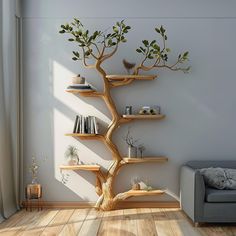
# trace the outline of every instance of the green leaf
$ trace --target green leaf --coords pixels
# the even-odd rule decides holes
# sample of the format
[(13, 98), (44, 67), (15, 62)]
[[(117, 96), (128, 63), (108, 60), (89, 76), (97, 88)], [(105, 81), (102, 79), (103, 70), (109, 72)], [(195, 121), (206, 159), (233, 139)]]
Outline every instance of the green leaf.
[(60, 26), (62, 27), (60, 28), (65, 29), (65, 26), (63, 25)]
[(170, 48), (166, 48), (166, 52), (170, 52), (172, 50)]
[(183, 55), (183, 57), (187, 57), (189, 53), (187, 50)]
[(139, 53), (141, 53), (143, 52), (139, 49), (137, 49), (135, 50)]
[(165, 34), (164, 39), (167, 40), (167, 36)]
[(156, 28), (155, 27), (155, 31), (158, 33), (160, 33), (160, 29)]
[(160, 47), (156, 44), (154, 44), (153, 47), (155, 49), (158, 51), (160, 51)]
[(75, 61), (79, 59), (77, 57), (73, 57), (73, 58), (71, 59)]
[(65, 30), (60, 30), (59, 33), (63, 34), (64, 32), (65, 34)]
[(156, 40), (153, 40), (150, 44), (152, 47), (156, 42)]
[(155, 58), (151, 55), (148, 55), (149, 60), (150, 59), (151, 59)]
[(116, 33), (120, 32), (119, 31), (117, 27), (115, 26), (113, 26), (113, 31)]
[(125, 39), (120, 40), (124, 43), (128, 41)]
[(74, 39), (73, 38), (69, 38), (68, 41), (74, 41)]
[(143, 40), (142, 43), (147, 47), (149, 44), (148, 40)]
[(142, 47), (139, 48), (144, 52), (147, 50)]
[(161, 24), (160, 31), (163, 35), (165, 32), (165, 30), (163, 26)]

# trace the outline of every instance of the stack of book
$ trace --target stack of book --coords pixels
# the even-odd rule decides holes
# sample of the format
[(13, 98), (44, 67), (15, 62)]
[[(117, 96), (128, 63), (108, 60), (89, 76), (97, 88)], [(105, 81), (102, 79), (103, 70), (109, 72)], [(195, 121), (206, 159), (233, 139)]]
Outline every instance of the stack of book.
[(77, 115), (75, 121), (73, 132), (74, 133), (91, 134), (98, 134), (98, 126), (97, 122), (96, 117), (92, 116), (87, 116)]
[(89, 92), (97, 90), (91, 85), (89, 84), (74, 84), (69, 86), (68, 85), (67, 90), (77, 90), (83, 92)]

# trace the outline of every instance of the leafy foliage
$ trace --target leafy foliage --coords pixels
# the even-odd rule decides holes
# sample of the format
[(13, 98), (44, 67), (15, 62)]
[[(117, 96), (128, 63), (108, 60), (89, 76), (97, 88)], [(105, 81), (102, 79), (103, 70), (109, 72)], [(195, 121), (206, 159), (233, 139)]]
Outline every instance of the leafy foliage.
[[(76, 43), (79, 47), (81, 51), (73, 51), (73, 55), (72, 59), (76, 61), (79, 60), (83, 60), (83, 62), (86, 67), (93, 68), (96, 66), (94, 65), (89, 65), (86, 63), (86, 59), (90, 59), (92, 58), (98, 61), (102, 62), (107, 59), (114, 55), (120, 43), (124, 43), (127, 41), (126, 34), (130, 31), (131, 27), (125, 24), (123, 20), (119, 22), (112, 26), (111, 32), (107, 33), (107, 30), (103, 32), (101, 31), (97, 31), (91, 32), (87, 29), (84, 26), (79, 19), (75, 18), (72, 22), (61, 25), (61, 29), (59, 33), (69, 35), (68, 41)], [(163, 26), (155, 28), (155, 32), (160, 36), (161, 36), (162, 42), (161, 44), (155, 39), (151, 41), (146, 40), (142, 40), (142, 44), (136, 50), (136, 52), (144, 56), (140, 63), (134, 69), (134, 74), (138, 74), (139, 70), (143, 70), (147, 71), (156, 68), (167, 68), (174, 71), (182, 71), (185, 73), (189, 72), (190, 67), (184, 67), (180, 65), (188, 61), (189, 53), (188, 51), (180, 54), (179, 55), (175, 63), (171, 65), (167, 64), (171, 50), (171, 49), (167, 47), (167, 36), (165, 28)], [(148, 61), (153, 64), (151, 66), (147, 66), (144, 64)]]
[(166, 65), (168, 61), (169, 54), (172, 50), (170, 48), (166, 47), (167, 41), (167, 37), (165, 28), (162, 26), (159, 28), (155, 28), (156, 33), (160, 35), (162, 39), (162, 43), (163, 45), (158, 44), (156, 40), (152, 40), (150, 43), (147, 39), (142, 41), (142, 45), (138, 48), (135, 51), (144, 56), (144, 58), (139, 69), (143, 69), (141, 67), (144, 66), (144, 62), (147, 60), (155, 60), (154, 64), (153, 64), (152, 68), (157, 67), (166, 67), (170, 69), (177, 70), (181, 70), (186, 73), (190, 71), (190, 67), (184, 68), (177, 67), (177, 65), (181, 64), (189, 60), (188, 59), (189, 52), (187, 51), (179, 55), (177, 60), (174, 64), (170, 66)]
[(71, 37), (67, 40), (71, 42), (76, 42), (81, 49), (82, 47), (82, 54), (78, 51), (73, 51), (73, 60), (80, 60), (84, 58), (82, 57), (88, 58), (92, 57), (96, 59), (101, 58), (105, 56), (104, 51), (110, 48), (117, 47), (119, 43), (124, 43), (128, 40), (124, 37), (132, 27), (125, 25), (124, 20), (116, 23), (112, 28), (112, 32), (107, 34), (101, 31), (95, 31), (91, 33), (83, 25), (79, 19), (75, 18), (70, 24), (61, 25), (61, 30), (58, 32), (62, 34), (68, 33)]

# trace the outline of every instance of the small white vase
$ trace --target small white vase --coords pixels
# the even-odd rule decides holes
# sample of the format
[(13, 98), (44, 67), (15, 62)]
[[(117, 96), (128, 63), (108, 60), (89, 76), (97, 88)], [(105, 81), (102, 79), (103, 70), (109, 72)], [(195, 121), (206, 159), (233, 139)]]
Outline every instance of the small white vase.
[(74, 159), (70, 159), (68, 162), (68, 165), (72, 165), (71, 166), (79, 164), (76, 162), (78, 161)]
[(128, 148), (128, 158), (136, 158), (137, 156), (137, 147), (136, 147), (129, 145)]

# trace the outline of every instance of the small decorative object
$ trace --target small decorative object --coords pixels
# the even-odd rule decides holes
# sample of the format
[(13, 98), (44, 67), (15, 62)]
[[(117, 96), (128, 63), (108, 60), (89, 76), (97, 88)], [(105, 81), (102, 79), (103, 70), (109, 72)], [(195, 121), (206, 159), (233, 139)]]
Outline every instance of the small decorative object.
[(36, 184), (37, 182), (37, 175), (39, 167), (40, 166), (36, 163), (36, 159), (33, 155), (32, 159), (32, 163), (29, 169), (29, 173), (30, 172), (32, 176), (32, 180), (31, 182), (32, 184)]
[(142, 115), (150, 115), (150, 111), (151, 107), (149, 106), (144, 106), (140, 109), (139, 114)]
[(161, 107), (157, 105), (152, 108), (156, 111), (156, 114), (161, 114)]
[(142, 181), (139, 182), (140, 188), (141, 190), (150, 191), (154, 189), (149, 185), (146, 183)]
[(126, 106), (125, 111), (125, 115), (131, 115), (132, 113), (132, 106)]
[(130, 74), (130, 70), (134, 68), (136, 64), (135, 63), (131, 63), (127, 61), (124, 59), (123, 58), (123, 62), (122, 60), (124, 66), (128, 73), (129, 74)]
[(31, 212), (32, 210), (32, 202), (33, 200), (37, 200), (37, 204), (38, 210), (42, 210), (42, 206), (41, 202), (42, 198), (42, 186), (39, 184), (28, 184), (26, 188), (25, 189), (26, 206), (26, 209), (27, 211), (29, 206)]
[(142, 144), (141, 143), (138, 147), (138, 149), (140, 153), (140, 158), (143, 158), (143, 153), (145, 150), (146, 149), (144, 145)]
[(148, 106), (144, 106), (139, 110), (139, 114), (142, 115), (154, 115), (161, 114), (161, 110), (160, 106), (156, 106), (152, 107)]
[(139, 180), (137, 177), (135, 178), (131, 181), (132, 185), (132, 190), (140, 190), (140, 187)]
[(128, 157), (131, 158), (137, 157), (137, 146), (134, 144), (136, 144), (138, 140), (139, 139), (135, 140), (134, 139), (130, 134), (130, 129), (128, 129), (127, 136), (126, 134), (125, 140), (128, 146)]
[(74, 146), (70, 145), (70, 147), (69, 145), (65, 153), (65, 157), (68, 158), (69, 158), (68, 164), (71, 165), (78, 165), (79, 163), (78, 149)]
[(72, 84), (85, 84), (85, 78), (80, 76), (80, 74), (76, 75), (78, 76), (72, 78)]

